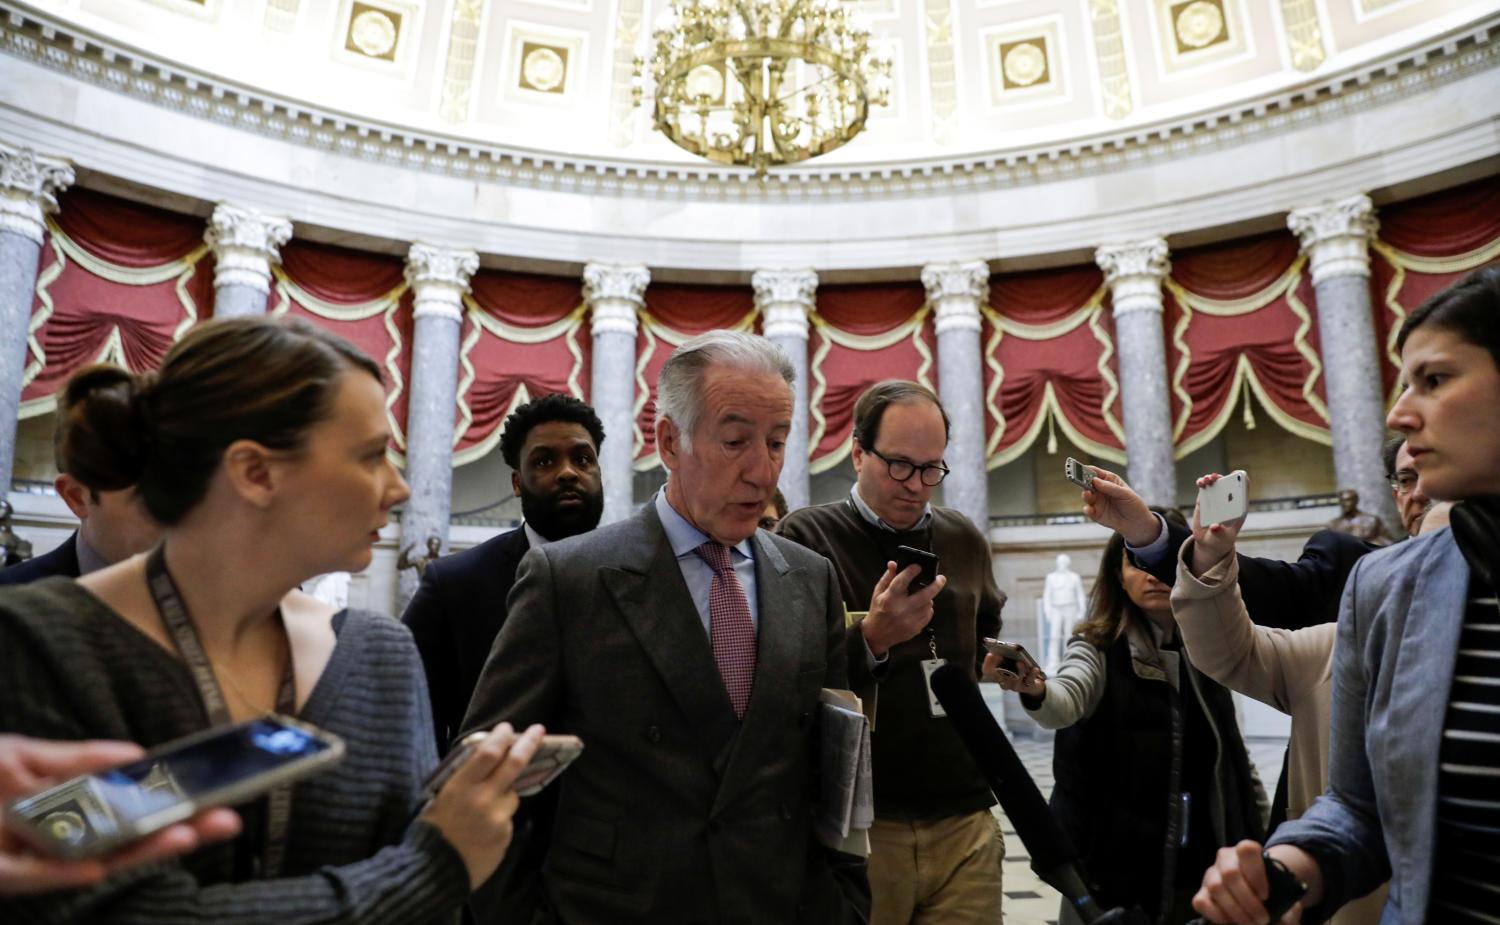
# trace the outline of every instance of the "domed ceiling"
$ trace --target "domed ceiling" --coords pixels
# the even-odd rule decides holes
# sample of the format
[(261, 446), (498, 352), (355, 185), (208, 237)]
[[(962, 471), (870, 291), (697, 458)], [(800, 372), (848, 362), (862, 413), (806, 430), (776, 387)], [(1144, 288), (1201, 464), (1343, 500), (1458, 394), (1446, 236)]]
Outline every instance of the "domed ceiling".
[[(857, 0), (869, 18), (876, 44), (894, 60), (892, 104), (873, 111), (865, 134), (818, 165), (889, 163), (970, 155), (1116, 133), (1279, 92), (1494, 14), (1491, 0)], [(39, 5), (50, 15), (163, 61), (330, 113), (517, 149), (672, 164), (693, 160), (652, 130), (645, 113), (631, 105), (632, 60), (646, 49), (651, 24), (667, 0), (59, 0)]]

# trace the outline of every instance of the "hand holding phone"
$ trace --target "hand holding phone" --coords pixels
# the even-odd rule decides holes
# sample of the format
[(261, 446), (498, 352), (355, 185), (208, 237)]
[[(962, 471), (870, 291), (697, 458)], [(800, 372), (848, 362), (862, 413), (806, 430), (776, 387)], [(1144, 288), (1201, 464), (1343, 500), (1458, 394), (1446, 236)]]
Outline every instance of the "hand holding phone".
[(287, 717), (270, 715), (241, 724), (215, 728), (156, 748), (140, 758), (101, 771), (76, 777), (36, 794), (11, 801), (5, 808), (5, 827), (37, 851), (50, 856), (73, 859), (101, 857), (208, 809), (242, 803), (336, 763), (343, 756), (344, 744), (338, 737)]
[[(548, 735), (543, 737), (534, 754), (516, 779), (515, 788), (518, 795), (524, 797), (538, 793), (559, 776), (583, 751), (583, 743), (578, 737), (570, 735)], [(490, 734), (486, 729), (472, 733), (460, 740), (429, 776), (423, 786), (424, 795), (429, 799), (437, 794), (460, 767), (471, 758), (473, 748)]]
[(1065, 461), (1064, 478), (1085, 490), (1092, 490), (1095, 474), (1088, 466), (1071, 457), (1067, 457)]
[(908, 594), (918, 591), (932, 584), (937, 579), (939, 560), (934, 553), (909, 546), (902, 545), (897, 547), (893, 558), (896, 562), (898, 574), (912, 565), (916, 565), (920, 568), (918, 574), (912, 578), (907, 587)]
[(1219, 477), (1200, 489), (1197, 502), (1199, 520), (1204, 527), (1230, 522), (1245, 517), (1248, 509), (1248, 476), (1244, 470), (1235, 470), (1227, 475)]
[(1022, 645), (985, 637), (982, 641), (989, 655), (986, 659), (986, 667), (993, 666), (996, 674), (988, 679), (997, 681), (1004, 689), (1034, 696), (1040, 695), (1047, 676), (1039, 664)]

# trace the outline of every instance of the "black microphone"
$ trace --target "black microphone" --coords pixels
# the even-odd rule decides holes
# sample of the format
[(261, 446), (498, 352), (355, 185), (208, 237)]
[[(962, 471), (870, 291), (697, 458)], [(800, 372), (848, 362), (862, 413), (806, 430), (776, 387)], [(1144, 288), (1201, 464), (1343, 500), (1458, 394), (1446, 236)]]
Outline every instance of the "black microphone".
[(1135, 910), (1102, 910), (1089, 893), (1078, 868), (1078, 852), (1055, 818), (1009, 741), (999, 727), (968, 670), (952, 662), (938, 667), (931, 676), (931, 688), (1029, 853), (1034, 873), (1068, 899), (1084, 922), (1093, 925), (1144, 921)]

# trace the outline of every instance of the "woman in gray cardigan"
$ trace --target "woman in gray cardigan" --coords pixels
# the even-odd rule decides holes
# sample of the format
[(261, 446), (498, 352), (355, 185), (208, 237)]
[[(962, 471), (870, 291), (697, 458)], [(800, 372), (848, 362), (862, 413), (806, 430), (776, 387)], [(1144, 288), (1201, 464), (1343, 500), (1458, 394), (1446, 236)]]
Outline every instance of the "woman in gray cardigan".
[(539, 727), (517, 739), (502, 724), (428, 804), (422, 800), (422, 780), (436, 760), (423, 672), (408, 631), (376, 613), (333, 609), (295, 589), (314, 574), (367, 568), (381, 525), (410, 492), (386, 456), (389, 434), (379, 367), (345, 341), (308, 325), (259, 319), (211, 321), (191, 331), (167, 354), (159, 372), (136, 376), (115, 367), (93, 366), (72, 378), (63, 398), (61, 452), (69, 471), (96, 492), (132, 489), (165, 531), (162, 546), (79, 579), (52, 578), (0, 595), (0, 731), (61, 740), (109, 738), (156, 746), (222, 723), (239, 722), (273, 711), (295, 715), (343, 738), (347, 749), (341, 764), (242, 808), (242, 835), (167, 863), (138, 868), (92, 887), (41, 894), (0, 904), (0, 921), (234, 925), (238, 923), (405, 925), (455, 918), (471, 890), (494, 872), (510, 841), (516, 777), (540, 739)]
[[(1406, 388), (1389, 414), (1388, 424), (1406, 435), (1424, 493), (1436, 500), (1454, 500), (1451, 527), (1370, 555), (1358, 562), (1345, 590), (1335, 649), (1328, 789), (1302, 817), (1279, 827), (1267, 850), (1309, 885), (1307, 895), (1282, 921), (1318, 921), (1388, 877), (1391, 883), (1382, 924), (1492, 922), (1498, 899), (1493, 859), (1500, 852), (1500, 650), (1500, 612), (1495, 593), (1500, 554), (1500, 268), (1483, 269), (1435, 296), (1409, 316), (1398, 336)], [(1266, 883), (1258, 843), (1244, 842), (1221, 851), (1194, 902), (1199, 912), (1214, 923), (1263, 923)]]

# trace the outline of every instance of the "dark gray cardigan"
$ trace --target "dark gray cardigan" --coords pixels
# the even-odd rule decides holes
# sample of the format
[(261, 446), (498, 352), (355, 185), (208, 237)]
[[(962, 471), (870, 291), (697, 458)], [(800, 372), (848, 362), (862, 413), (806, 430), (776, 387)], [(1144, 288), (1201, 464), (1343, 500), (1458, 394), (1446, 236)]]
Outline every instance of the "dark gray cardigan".
[[(344, 611), (333, 618), (338, 643), (299, 717), (344, 738), (348, 751), (338, 767), (296, 784), (283, 874), (279, 879), (233, 883), (234, 843), (209, 846), (179, 860), (124, 873), (96, 887), (0, 903), (0, 919), (7, 922), (174, 923), (276, 923), (418, 923), (452, 917), (469, 894), (463, 860), (431, 825), (411, 822), (421, 782), (436, 760), (423, 670), (408, 631), (396, 621), (366, 611)], [(198, 731), (208, 726), (200, 697), (183, 662), (151, 640), (75, 582), (58, 578), (0, 592), (0, 731), (61, 740), (96, 738), (130, 740), (149, 748)]]

